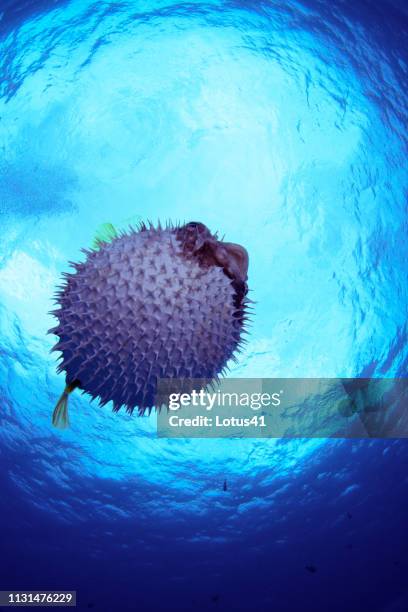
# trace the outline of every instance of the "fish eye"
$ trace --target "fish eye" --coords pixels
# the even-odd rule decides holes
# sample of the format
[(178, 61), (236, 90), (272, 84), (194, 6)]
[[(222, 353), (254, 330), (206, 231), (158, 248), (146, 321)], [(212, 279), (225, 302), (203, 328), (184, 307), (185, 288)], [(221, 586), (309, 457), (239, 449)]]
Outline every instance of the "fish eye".
[(203, 232), (208, 231), (206, 227), (203, 223), (197, 222), (191, 222), (186, 225), (186, 228), (195, 230), (198, 232)]

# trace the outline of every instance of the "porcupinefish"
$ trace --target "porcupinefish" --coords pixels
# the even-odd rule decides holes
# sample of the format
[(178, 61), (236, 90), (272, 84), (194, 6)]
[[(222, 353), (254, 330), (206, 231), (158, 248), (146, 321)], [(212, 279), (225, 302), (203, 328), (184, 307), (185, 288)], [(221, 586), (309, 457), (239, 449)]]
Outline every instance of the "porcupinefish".
[(123, 233), (111, 232), (110, 240), (100, 241), (96, 249), (83, 249), (87, 261), (71, 264), (75, 271), (64, 274), (65, 280), (56, 295), (57, 309), (52, 312), (58, 320), (58, 325), (49, 331), (60, 338), (52, 350), (61, 352), (58, 370), (66, 372), (66, 387), (55, 408), (52, 419), (54, 425), (61, 428), (68, 426), (68, 396), (77, 387), (99, 401), (103, 405), (112, 400), (114, 412), (124, 406), (130, 414), (136, 407), (140, 416), (155, 407), (158, 379), (202, 379), (214, 380), (225, 371), (227, 362), (240, 350), (250, 301), (247, 297), (248, 253), (241, 245), (221, 241), (202, 223), (192, 222), (182, 225), (165, 227), (142, 224)]

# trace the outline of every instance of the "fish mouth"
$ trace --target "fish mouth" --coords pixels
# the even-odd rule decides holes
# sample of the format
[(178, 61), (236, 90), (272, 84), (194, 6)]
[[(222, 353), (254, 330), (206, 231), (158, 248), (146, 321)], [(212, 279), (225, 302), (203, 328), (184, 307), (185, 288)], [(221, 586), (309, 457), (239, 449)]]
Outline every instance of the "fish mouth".
[(240, 245), (233, 243), (224, 243), (216, 240), (216, 244), (212, 245), (214, 259), (219, 266), (223, 267), (225, 273), (231, 278), (237, 281), (246, 282), (248, 277), (248, 272), (249, 258), (246, 249)]
[(208, 228), (201, 222), (191, 222), (178, 229), (177, 237), (181, 242), (185, 253), (195, 256), (201, 265), (206, 266), (216, 266), (221, 267), (226, 275), (233, 281), (234, 287), (239, 294), (243, 297), (248, 291), (247, 283), (248, 273), (249, 257), (245, 248), (237, 244), (224, 242), (217, 239), (216, 235), (211, 234)]

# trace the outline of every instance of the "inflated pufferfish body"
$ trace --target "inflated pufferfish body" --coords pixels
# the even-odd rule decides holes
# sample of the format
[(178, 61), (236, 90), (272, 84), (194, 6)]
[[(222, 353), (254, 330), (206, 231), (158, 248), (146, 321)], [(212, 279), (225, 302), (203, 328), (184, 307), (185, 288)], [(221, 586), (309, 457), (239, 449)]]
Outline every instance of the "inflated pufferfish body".
[(237, 245), (220, 241), (202, 223), (190, 223), (181, 227), (141, 226), (115, 237), (111, 242), (101, 242), (99, 250), (85, 251), (87, 258), (84, 263), (73, 263), (76, 272), (65, 274), (66, 283), (57, 294), (58, 309), (53, 312), (60, 323), (50, 331), (60, 337), (54, 348), (62, 353), (58, 370), (66, 372), (67, 386), (54, 411), (53, 424), (61, 427), (68, 426), (67, 401), (70, 392), (78, 387), (104, 404), (111, 401), (116, 412), (123, 404), (130, 413), (137, 407), (140, 415), (154, 407), (158, 379), (217, 378), (239, 346), (246, 318), (248, 257), (245, 249)]

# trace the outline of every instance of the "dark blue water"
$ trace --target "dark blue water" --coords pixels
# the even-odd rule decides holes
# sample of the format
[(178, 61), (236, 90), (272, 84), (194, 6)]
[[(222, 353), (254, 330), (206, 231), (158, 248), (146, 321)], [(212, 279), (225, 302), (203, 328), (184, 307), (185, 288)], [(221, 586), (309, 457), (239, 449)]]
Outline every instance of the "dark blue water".
[(247, 349), (231, 367), (232, 376), (406, 376), (408, 295), (407, 186), (406, 156), (408, 19), (406, 5), (397, 1), (163, 2), (15, 1), (0, 4), (0, 401), (0, 589), (77, 589), (79, 609), (114, 610), (348, 611), (401, 612), (408, 611), (408, 446), (404, 440), (157, 440), (154, 417), (139, 419), (90, 404), (86, 395), (71, 398), (71, 428), (63, 433), (51, 429), (50, 414), (64, 384), (51, 354), (52, 294), (68, 261), (80, 258), (80, 247), (91, 246), (98, 228), (107, 221), (119, 226), (142, 219), (199, 220), (247, 248), (250, 255), (249, 283), (257, 306)]

